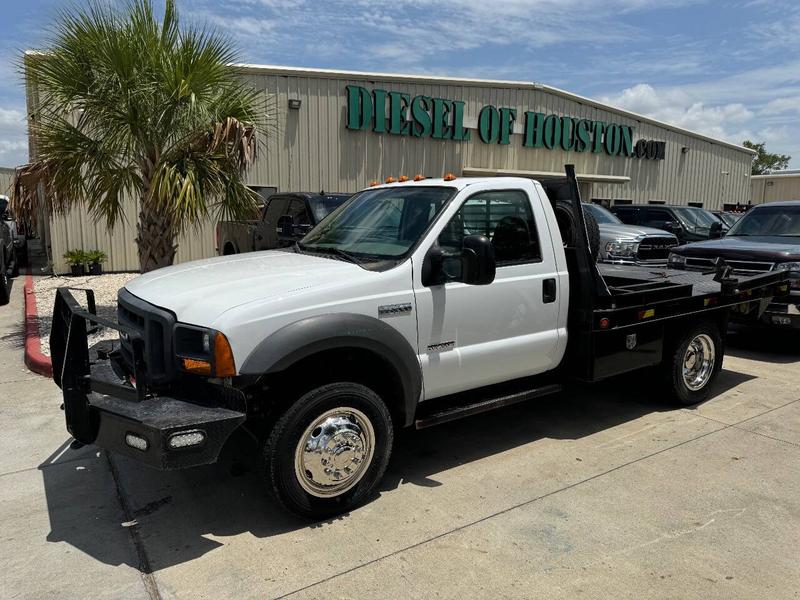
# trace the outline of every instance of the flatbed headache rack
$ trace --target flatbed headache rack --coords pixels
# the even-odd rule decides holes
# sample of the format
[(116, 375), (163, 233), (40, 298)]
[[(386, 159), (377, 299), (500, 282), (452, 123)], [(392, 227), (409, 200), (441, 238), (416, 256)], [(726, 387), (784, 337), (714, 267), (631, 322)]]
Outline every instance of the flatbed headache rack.
[(568, 314), (568, 340), (564, 365), (570, 377), (583, 381), (593, 381), (660, 363), (669, 332), (664, 326), (672, 320), (718, 319), (722, 328), (727, 322), (728, 311), (735, 308), (761, 315), (772, 297), (786, 294), (788, 290), (788, 275), (780, 272), (771, 272), (748, 278), (737, 279), (730, 276), (731, 271), (723, 261), (718, 261), (714, 273), (702, 273), (643, 267), (597, 264), (591, 254), (578, 183), (573, 165), (565, 165), (565, 178), (544, 179), (541, 183), (555, 211), (568, 207), (575, 230), (562, 231), (569, 275), (570, 295)]

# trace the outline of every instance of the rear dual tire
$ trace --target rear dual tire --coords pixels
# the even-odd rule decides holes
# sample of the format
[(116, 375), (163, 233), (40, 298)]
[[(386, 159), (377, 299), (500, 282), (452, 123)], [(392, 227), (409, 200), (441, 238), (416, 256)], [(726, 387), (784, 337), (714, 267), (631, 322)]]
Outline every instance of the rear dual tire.
[(664, 378), (668, 386), (670, 396), (674, 403), (680, 406), (691, 406), (706, 400), (710, 394), (711, 388), (721, 369), (724, 356), (724, 339), (717, 324), (707, 322), (694, 325), (686, 329), (672, 346), (662, 365)]
[(349, 382), (339, 382), (320, 386), (304, 394), (285, 411), (272, 428), (263, 447), (264, 471), (268, 492), (288, 511), (305, 518), (319, 520), (347, 512), (360, 505), (374, 494), (388, 465), (393, 443), (393, 430), (391, 416), (385, 404), (373, 390), (361, 384)]

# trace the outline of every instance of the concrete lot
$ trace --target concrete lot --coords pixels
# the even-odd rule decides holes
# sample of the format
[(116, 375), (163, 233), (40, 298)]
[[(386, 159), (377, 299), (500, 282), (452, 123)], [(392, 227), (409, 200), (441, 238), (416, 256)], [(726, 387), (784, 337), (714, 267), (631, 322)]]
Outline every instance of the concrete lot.
[(744, 334), (731, 336), (728, 357), (714, 398), (693, 410), (672, 410), (653, 401), (647, 377), (588, 388), (435, 428), (401, 435), (380, 497), (349, 515), (314, 526), (283, 514), (266, 500), (245, 437), (232, 444), (219, 464), (178, 473), (160, 473), (90, 447), (70, 451), (56, 386), (24, 368), (22, 358), (22, 279), (15, 283), (11, 304), (0, 309), (0, 596), (6, 598), (433, 598), (798, 598), (800, 588), (800, 337)]

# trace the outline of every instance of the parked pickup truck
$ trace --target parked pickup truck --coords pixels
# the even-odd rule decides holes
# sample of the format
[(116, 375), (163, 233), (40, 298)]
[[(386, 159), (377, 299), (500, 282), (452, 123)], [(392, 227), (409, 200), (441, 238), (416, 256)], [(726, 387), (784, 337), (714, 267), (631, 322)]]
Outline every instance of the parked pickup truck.
[(4, 221), (10, 230), (13, 241), (15, 259), (19, 266), (23, 266), (27, 264), (28, 254), (27, 235), (24, 229), (15, 219), (9, 208), (9, 198), (4, 195), (0, 195), (0, 221)]
[(774, 300), (767, 308), (761, 319), (762, 323), (783, 328), (800, 329), (800, 201), (770, 202), (756, 206), (743, 215), (723, 238), (691, 244), (674, 248), (668, 260), (671, 268), (699, 271), (713, 270), (718, 259), (723, 259), (734, 275), (749, 275), (775, 271), (784, 271), (791, 276), (789, 293)]
[[(785, 291), (788, 274), (779, 271), (740, 279), (595, 263), (588, 239), (597, 239), (592, 218), (584, 218), (573, 168), (567, 166), (567, 177), (539, 182), (521, 178), (432, 179), (371, 187), (357, 194), (292, 247), (283, 250), (213, 258), (158, 270), (132, 280), (118, 294), (118, 321), (96, 316), (91, 292), (83, 309), (69, 289), (58, 290), (50, 340), (55, 382), (62, 388), (67, 428), (78, 443), (93, 444), (166, 470), (214, 462), (232, 431), (244, 426), (260, 441), (267, 490), (292, 513), (317, 519), (344, 512), (373, 497), (389, 461), (397, 427), (421, 428), (560, 391), (568, 380), (591, 382), (652, 366), (670, 397), (681, 406), (705, 400), (722, 365), (724, 334), (730, 308), (757, 314), (766, 299)], [(120, 340), (88, 348), (87, 332), (100, 325), (120, 331)]]
[(8, 200), (6, 196), (0, 196), (0, 305), (4, 305), (8, 303), (10, 299), (10, 277), (16, 277), (19, 273), (19, 261), (17, 255), (17, 245), (15, 235), (15, 228), (12, 228), (12, 223), (7, 212)]
[(600, 241), (598, 257), (598, 261), (620, 264), (634, 264), (648, 266), (665, 266), (671, 249), (679, 244), (678, 240), (675, 235), (659, 229), (637, 225), (626, 225), (612, 213), (598, 204), (583, 203), (584, 210), (589, 211), (598, 225)]
[(272, 195), (267, 199), (258, 220), (223, 221), (217, 224), (216, 238), (217, 254), (228, 255), (263, 250), (275, 249), (293, 245), (331, 212), (340, 206), (351, 194), (306, 193), (301, 192)]

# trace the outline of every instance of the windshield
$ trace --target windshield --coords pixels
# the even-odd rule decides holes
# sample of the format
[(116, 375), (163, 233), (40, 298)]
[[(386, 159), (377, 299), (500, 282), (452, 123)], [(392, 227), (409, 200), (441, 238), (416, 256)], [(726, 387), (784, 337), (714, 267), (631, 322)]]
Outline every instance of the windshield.
[(740, 219), (740, 215), (734, 213), (728, 212), (722, 212), (716, 215), (729, 227), (731, 227)]
[(701, 208), (687, 207), (674, 207), (674, 211), (691, 229), (702, 228), (709, 229), (714, 223), (720, 221), (711, 213)]
[(731, 229), (727, 236), (773, 236), (800, 237), (800, 206), (779, 206), (771, 207), (765, 206), (753, 209), (744, 215)]
[(313, 229), (298, 244), (301, 250), (339, 251), (355, 256), (372, 257), (379, 259), (398, 259), (406, 255), (414, 246), (445, 205), (455, 193), (456, 189), (448, 187), (407, 186), (403, 187), (368, 190), (357, 195), (330, 214), (328, 218)]
[(309, 197), (309, 203), (314, 214), (315, 222), (320, 222), (333, 211), (346, 201), (351, 196), (348, 194), (332, 194), (330, 195), (322, 195)]
[(609, 211), (601, 206), (596, 204), (591, 204), (587, 203), (583, 205), (585, 210), (589, 211), (595, 219), (598, 224), (614, 224), (618, 225), (622, 224), (622, 221)]

